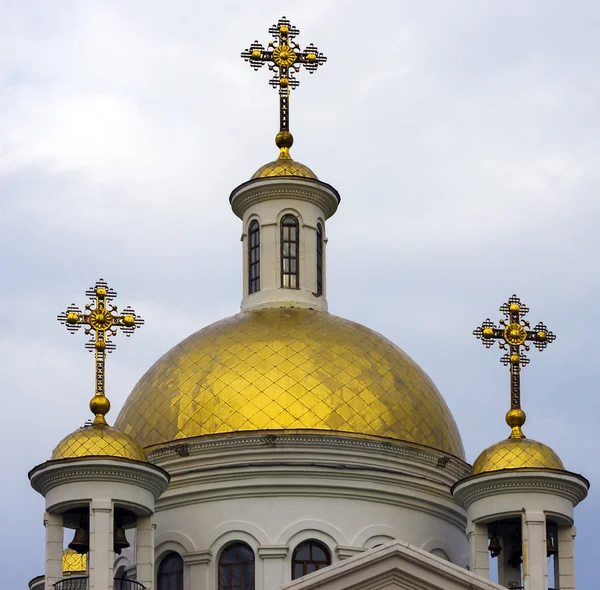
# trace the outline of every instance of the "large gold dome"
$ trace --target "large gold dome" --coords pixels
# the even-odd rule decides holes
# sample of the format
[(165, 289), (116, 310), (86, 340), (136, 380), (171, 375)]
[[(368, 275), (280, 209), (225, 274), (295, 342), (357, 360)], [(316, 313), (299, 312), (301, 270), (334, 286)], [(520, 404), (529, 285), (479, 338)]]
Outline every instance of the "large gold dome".
[(116, 427), (148, 447), (191, 437), (243, 431), (290, 430), (298, 429), (383, 437), (426, 445), (464, 459), (464, 452), (459, 432), (451, 414), (435, 385), (413, 360), (390, 341), (368, 328), (323, 312), (304, 309), (279, 308), (244, 312), (211, 325), (191, 335), (157, 361), (136, 385), (116, 421)]

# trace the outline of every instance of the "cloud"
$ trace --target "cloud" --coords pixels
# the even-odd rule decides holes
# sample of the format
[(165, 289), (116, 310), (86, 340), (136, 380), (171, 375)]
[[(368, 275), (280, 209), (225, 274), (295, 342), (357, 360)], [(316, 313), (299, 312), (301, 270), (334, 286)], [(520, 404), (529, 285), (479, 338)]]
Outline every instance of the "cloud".
[[(515, 291), (530, 305), (532, 320), (544, 320), (558, 335), (557, 341), (525, 369), (522, 382), (527, 434), (556, 448), (567, 466), (597, 482), (600, 472), (590, 458), (598, 444), (595, 339), (600, 290), (597, 267), (600, 180), (597, 167), (600, 87), (596, 73), (600, 47), (596, 32), (600, 9), (596, 3), (530, 2), (526, 4), (455, 2), (287, 3), (282, 9), (265, 2), (199, 3), (187, 0), (168, 6), (161, 2), (65, 2), (58, 8), (42, 2), (4, 3), (0, 15), (0, 246), (3, 276), (0, 285), (0, 380), (7, 414), (1, 436), (6, 487), (1, 497), (10, 510), (5, 523), (15, 547), (29, 547), (27, 561), (9, 547), (2, 553), (6, 585), (21, 586), (43, 570), (42, 502), (25, 481), (26, 471), (49, 456), (57, 442), (87, 418), (94, 366), (78, 334), (71, 339), (53, 317), (72, 301), (82, 302), (85, 289), (102, 275), (148, 322), (132, 340), (121, 339), (108, 367), (107, 383), (113, 395), (113, 419), (133, 384), (160, 355), (190, 333), (238, 310), (241, 297), (240, 225), (226, 202), (231, 190), (276, 155), (277, 95), (267, 84), (267, 71), (254, 72), (238, 56), (255, 38), (267, 41), (267, 28), (284, 12), (300, 26), (302, 42), (314, 41), (330, 60), (313, 76), (303, 76), (291, 102), (291, 127), (296, 139), (292, 154), (341, 191), (342, 205), (328, 224), (328, 294), (330, 311), (381, 331), (414, 357), (436, 382), (456, 417), (470, 459), (508, 433), (502, 418), (508, 406), (508, 377), (495, 352), (484, 350), (470, 332)], [(591, 547), (600, 505), (592, 495), (578, 511), (578, 580), (583, 586), (595, 579)]]

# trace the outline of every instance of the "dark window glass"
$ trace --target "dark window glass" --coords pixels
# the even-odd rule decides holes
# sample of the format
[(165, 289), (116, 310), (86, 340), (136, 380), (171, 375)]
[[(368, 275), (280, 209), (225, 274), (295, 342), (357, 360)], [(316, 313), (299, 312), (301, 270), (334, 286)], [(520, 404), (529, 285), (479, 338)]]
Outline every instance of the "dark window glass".
[(255, 560), (254, 553), (250, 547), (244, 543), (234, 543), (226, 548), (221, 555), (218, 567), (219, 569), (218, 574), (219, 578), (218, 587), (219, 590), (254, 590), (254, 564)]
[(161, 562), (158, 569), (157, 580), (157, 590), (183, 590), (183, 559), (176, 553), (171, 553), (164, 559)]
[(296, 548), (292, 557), (292, 579), (298, 578), (323, 568), (331, 564), (331, 558), (328, 549), (322, 544), (317, 541), (312, 540), (303, 543)]
[(253, 221), (249, 227), (248, 238), (248, 258), (249, 286), (249, 294), (250, 294), (260, 291), (260, 233), (258, 221)]
[(322, 228), (321, 224), (317, 224), (316, 238), (317, 240), (316, 246), (317, 270), (317, 286), (316, 296), (323, 296), (323, 243)]
[(299, 265), (298, 261), (299, 257), (299, 228), (298, 221), (293, 215), (286, 215), (281, 222), (281, 286), (285, 288), (299, 288)]

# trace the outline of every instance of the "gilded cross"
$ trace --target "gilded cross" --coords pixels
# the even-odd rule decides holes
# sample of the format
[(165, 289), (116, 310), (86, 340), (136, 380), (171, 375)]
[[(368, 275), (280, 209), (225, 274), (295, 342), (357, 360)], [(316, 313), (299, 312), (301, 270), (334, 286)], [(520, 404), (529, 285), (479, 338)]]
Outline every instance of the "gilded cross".
[(529, 364), (530, 360), (522, 350), (529, 351), (531, 343), (541, 352), (557, 338), (541, 321), (532, 329), (529, 321), (523, 319), (530, 309), (523, 304), (517, 296), (513, 296), (499, 308), (505, 317), (499, 321), (498, 327), (488, 318), (472, 333), (488, 348), (492, 347), (494, 343), (498, 342), (500, 349), (508, 351), (499, 359), (505, 366), (509, 366), (511, 378), (511, 408), (507, 414), (506, 421), (512, 429), (511, 438), (520, 438), (524, 436), (521, 429), (526, 417), (521, 408), (520, 391), (520, 374), (521, 368)]
[(241, 57), (248, 62), (253, 69), (257, 70), (266, 63), (273, 76), (268, 83), (273, 87), (279, 89), (280, 105), (280, 130), (276, 138), (277, 145), (280, 149), (280, 159), (289, 159), (289, 149), (293, 143), (293, 137), (289, 130), (289, 101), (290, 89), (296, 88), (300, 83), (295, 77), (303, 65), (312, 74), (321, 65), (325, 63), (327, 58), (312, 44), (308, 45), (303, 51), (294, 40), (300, 31), (285, 17), (283, 17), (267, 31), (273, 35), (275, 40), (268, 43), (267, 49), (257, 41), (251, 44), (249, 48), (241, 53)]
[(107, 424), (104, 417), (110, 408), (110, 403), (105, 395), (105, 367), (106, 353), (115, 349), (115, 344), (111, 342), (110, 338), (116, 335), (119, 328), (128, 337), (145, 322), (133, 309), (128, 306), (119, 314), (117, 306), (110, 303), (117, 295), (113, 289), (109, 288), (106, 282), (100, 278), (96, 284), (85, 292), (92, 302), (86, 304), (84, 313), (74, 303), (67, 307), (66, 311), (56, 317), (65, 326), (69, 332), (73, 333), (83, 327), (86, 335), (94, 334), (85, 346), (89, 350), (95, 352), (96, 375), (96, 387), (95, 394), (90, 403), (90, 408), (95, 415), (94, 424)]

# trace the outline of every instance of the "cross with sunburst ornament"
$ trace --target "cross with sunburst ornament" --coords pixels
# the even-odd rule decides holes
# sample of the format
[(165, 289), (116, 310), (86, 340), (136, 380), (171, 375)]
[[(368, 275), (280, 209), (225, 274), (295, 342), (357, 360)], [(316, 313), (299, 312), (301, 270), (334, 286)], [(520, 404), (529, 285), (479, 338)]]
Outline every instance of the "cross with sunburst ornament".
[(257, 70), (264, 65), (268, 63), (268, 68), (274, 74), (268, 83), (274, 88), (279, 88), (280, 104), (280, 130), (275, 141), (285, 157), (293, 142), (293, 137), (289, 130), (289, 101), (290, 89), (296, 88), (300, 83), (295, 77), (303, 65), (312, 75), (320, 65), (325, 63), (327, 58), (312, 44), (308, 45), (303, 51), (294, 40), (300, 31), (285, 17), (283, 17), (267, 31), (273, 35), (275, 40), (268, 43), (267, 49), (256, 40), (248, 48), (241, 53), (241, 57), (248, 62), (253, 69)]
[(96, 375), (96, 388), (94, 397), (90, 402), (90, 408), (95, 415), (94, 424), (106, 424), (105, 415), (110, 410), (110, 403), (105, 395), (105, 367), (106, 353), (115, 349), (115, 344), (111, 342), (110, 337), (116, 335), (119, 329), (127, 336), (131, 336), (135, 329), (143, 325), (144, 321), (131, 307), (126, 307), (120, 314), (116, 305), (109, 303), (116, 298), (117, 293), (107, 285), (106, 281), (99, 279), (96, 284), (85, 292), (92, 302), (85, 305), (85, 312), (73, 303), (63, 312), (56, 317), (65, 326), (69, 332), (74, 333), (83, 327), (86, 335), (93, 334), (92, 338), (84, 345), (89, 350), (95, 352)]
[(557, 337), (546, 327), (545, 323), (540, 322), (532, 329), (529, 321), (522, 318), (529, 312), (529, 308), (521, 302), (517, 296), (513, 295), (507, 302), (502, 304), (499, 308), (506, 318), (500, 320), (498, 327), (488, 318), (472, 333), (488, 348), (493, 346), (496, 341), (500, 349), (508, 351), (500, 358), (502, 363), (510, 368), (511, 380), (511, 408), (506, 418), (508, 423), (513, 429), (512, 437), (523, 437), (520, 428), (525, 421), (525, 415), (521, 408), (520, 399), (520, 375), (521, 367), (526, 366), (531, 361), (522, 350), (529, 351), (531, 343), (541, 352)]

